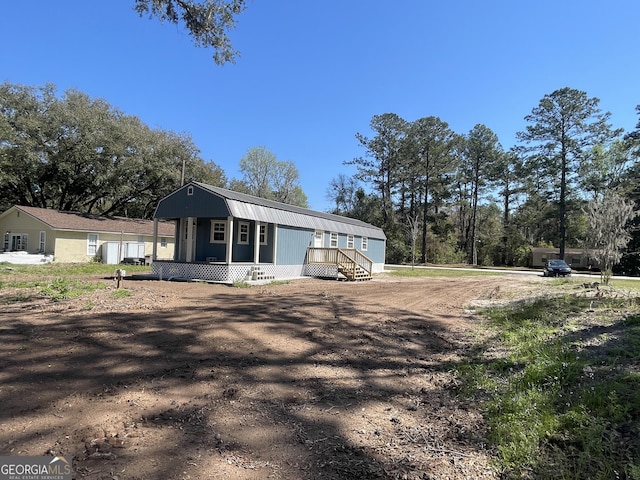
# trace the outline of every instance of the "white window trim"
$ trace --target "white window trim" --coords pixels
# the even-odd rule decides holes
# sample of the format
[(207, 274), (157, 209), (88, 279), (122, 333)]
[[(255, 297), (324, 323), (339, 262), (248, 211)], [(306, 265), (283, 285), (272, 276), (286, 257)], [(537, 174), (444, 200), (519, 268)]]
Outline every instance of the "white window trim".
[(330, 235), (330, 242), (329, 244), (330, 248), (337, 248), (339, 245), (339, 236), (337, 232), (331, 232)]
[(44, 231), (40, 231), (39, 234), (39, 252), (40, 252), (44, 253), (46, 248), (46, 232)]
[(350, 234), (348, 234), (347, 237), (347, 248), (353, 249), (354, 247), (355, 249), (355, 244), (354, 235)]
[[(97, 255), (98, 251), (99, 243), (99, 235), (97, 234), (89, 233), (87, 236), (87, 255), (89, 256), (93, 256)], [(94, 236), (95, 238), (95, 242), (91, 240)], [(92, 251), (92, 248), (95, 248), (95, 251)]]
[(187, 194), (188, 196), (192, 196), (194, 193), (194, 187), (192, 186), (188, 186), (187, 190)]
[[(241, 245), (248, 245), (250, 242), (249, 243), (250, 226), (249, 222), (238, 222), (238, 236), (237, 243)], [(244, 232), (242, 231), (244, 226), (247, 230)], [(243, 241), (242, 237), (244, 236), (246, 237)]]
[(268, 243), (267, 237), (268, 231), (267, 225), (263, 224), (261, 224), (259, 228), (260, 228), (259, 233), (259, 239), (260, 245), (267, 245)]
[[(227, 235), (227, 221), (216, 220), (212, 220), (211, 223), (210, 239), (210, 243), (226, 243)], [(223, 234), (223, 239), (215, 240), (215, 233), (220, 233), (221, 231)], [(222, 230), (215, 230), (215, 225), (221, 225), (223, 226)]]
[(367, 251), (368, 249), (368, 237), (362, 237), (361, 242), (361, 250), (363, 251)]

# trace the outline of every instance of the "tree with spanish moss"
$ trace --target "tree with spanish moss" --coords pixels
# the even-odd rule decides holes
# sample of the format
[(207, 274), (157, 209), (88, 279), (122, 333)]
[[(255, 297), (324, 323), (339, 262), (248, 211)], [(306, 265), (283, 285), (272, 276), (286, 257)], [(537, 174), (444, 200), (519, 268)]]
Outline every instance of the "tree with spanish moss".
[(600, 266), (602, 283), (607, 285), (612, 274), (613, 266), (619, 262), (631, 238), (628, 229), (628, 222), (636, 217), (638, 213), (634, 208), (633, 202), (627, 200), (615, 191), (609, 191), (601, 198), (590, 202), (585, 210), (587, 216), (589, 227), (587, 243), (591, 255)]
[(236, 23), (236, 17), (246, 9), (246, 0), (135, 0), (135, 9), (141, 16), (146, 15), (177, 25), (183, 25), (189, 32), (197, 46), (214, 48), (214, 61), (220, 65), (230, 62), (234, 64), (239, 52), (234, 49), (227, 32), (234, 28)]
[(579, 170), (582, 163), (587, 161), (589, 152), (598, 145), (608, 146), (610, 142), (620, 135), (622, 129), (614, 130), (608, 122), (611, 113), (601, 111), (599, 107), (599, 99), (588, 97), (585, 91), (564, 87), (544, 96), (539, 103), (525, 119), (528, 123), (525, 130), (517, 133), (518, 140), (524, 144), (523, 151), (528, 154), (527, 163), (531, 171), (535, 171), (542, 186), (551, 195), (558, 194), (559, 258), (564, 259), (567, 230), (567, 204), (573, 189), (579, 185)]

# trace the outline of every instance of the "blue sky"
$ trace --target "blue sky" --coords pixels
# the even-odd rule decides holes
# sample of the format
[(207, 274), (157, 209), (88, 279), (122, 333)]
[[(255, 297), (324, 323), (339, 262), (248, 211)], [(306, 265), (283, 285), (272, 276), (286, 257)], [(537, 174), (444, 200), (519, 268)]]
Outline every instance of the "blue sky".
[(480, 122), (495, 131), (505, 149), (515, 145), (515, 133), (526, 128), (524, 118), (544, 95), (564, 86), (579, 89), (600, 100), (601, 109), (612, 112), (612, 125), (632, 131), (639, 120), (634, 107), (640, 103), (640, 42), (638, 35), (640, 4), (637, 0), (539, 0), (535, 1), (419, 0), (252, 0), (230, 36), (241, 55), (236, 64), (215, 65), (210, 50), (196, 47), (184, 29), (136, 15), (132, 0), (29, 0), (3, 3), (0, 36), (0, 81), (33, 86), (55, 83), (60, 93), (73, 87), (140, 119), (151, 127), (189, 134), (201, 151), (201, 157), (221, 165), (229, 178), (239, 178), (238, 161), (251, 147), (264, 146), (282, 160), (293, 161), (300, 173), (300, 182), (313, 210), (331, 209), (326, 193), (329, 182), (340, 173), (351, 175), (356, 170), (342, 163), (365, 154), (354, 134), (370, 135), (369, 123), (374, 114), (395, 113), (409, 121), (434, 115), (447, 122), (457, 133), (466, 133)]

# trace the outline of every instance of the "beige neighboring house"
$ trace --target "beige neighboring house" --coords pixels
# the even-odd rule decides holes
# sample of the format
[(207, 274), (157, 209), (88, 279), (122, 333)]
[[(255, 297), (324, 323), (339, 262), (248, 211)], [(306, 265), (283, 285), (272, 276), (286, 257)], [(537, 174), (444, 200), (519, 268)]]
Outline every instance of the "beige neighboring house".
[[(598, 263), (590, 256), (588, 250), (571, 248), (565, 248), (565, 260), (573, 269), (586, 269), (599, 267)], [(531, 247), (531, 267), (543, 267), (548, 260), (557, 259), (559, 258), (559, 248), (537, 247)]]
[[(3, 236), (2, 252), (26, 252), (32, 254), (48, 255), (53, 257), (53, 261), (61, 263), (73, 263), (88, 262), (98, 258), (104, 263), (115, 264), (134, 259), (137, 262), (151, 256), (154, 250), (154, 224), (153, 220), (134, 219), (122, 217), (106, 217), (42, 208), (22, 206), (13, 206), (0, 215), (0, 232)], [(159, 222), (157, 228), (157, 243), (156, 250), (158, 259), (172, 259), (174, 254), (175, 225)]]

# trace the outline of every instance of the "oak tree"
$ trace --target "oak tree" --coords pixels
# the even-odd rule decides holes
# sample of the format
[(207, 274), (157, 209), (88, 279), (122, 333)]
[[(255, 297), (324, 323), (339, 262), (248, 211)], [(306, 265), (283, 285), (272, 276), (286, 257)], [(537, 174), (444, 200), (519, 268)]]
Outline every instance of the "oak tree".
[(233, 49), (232, 44), (227, 32), (235, 27), (236, 18), (246, 7), (247, 0), (135, 0), (135, 9), (141, 16), (146, 14), (152, 17), (178, 25), (183, 24), (193, 38), (197, 46), (210, 47), (214, 49), (214, 59), (217, 64), (221, 65), (229, 62), (234, 63), (239, 53)]

